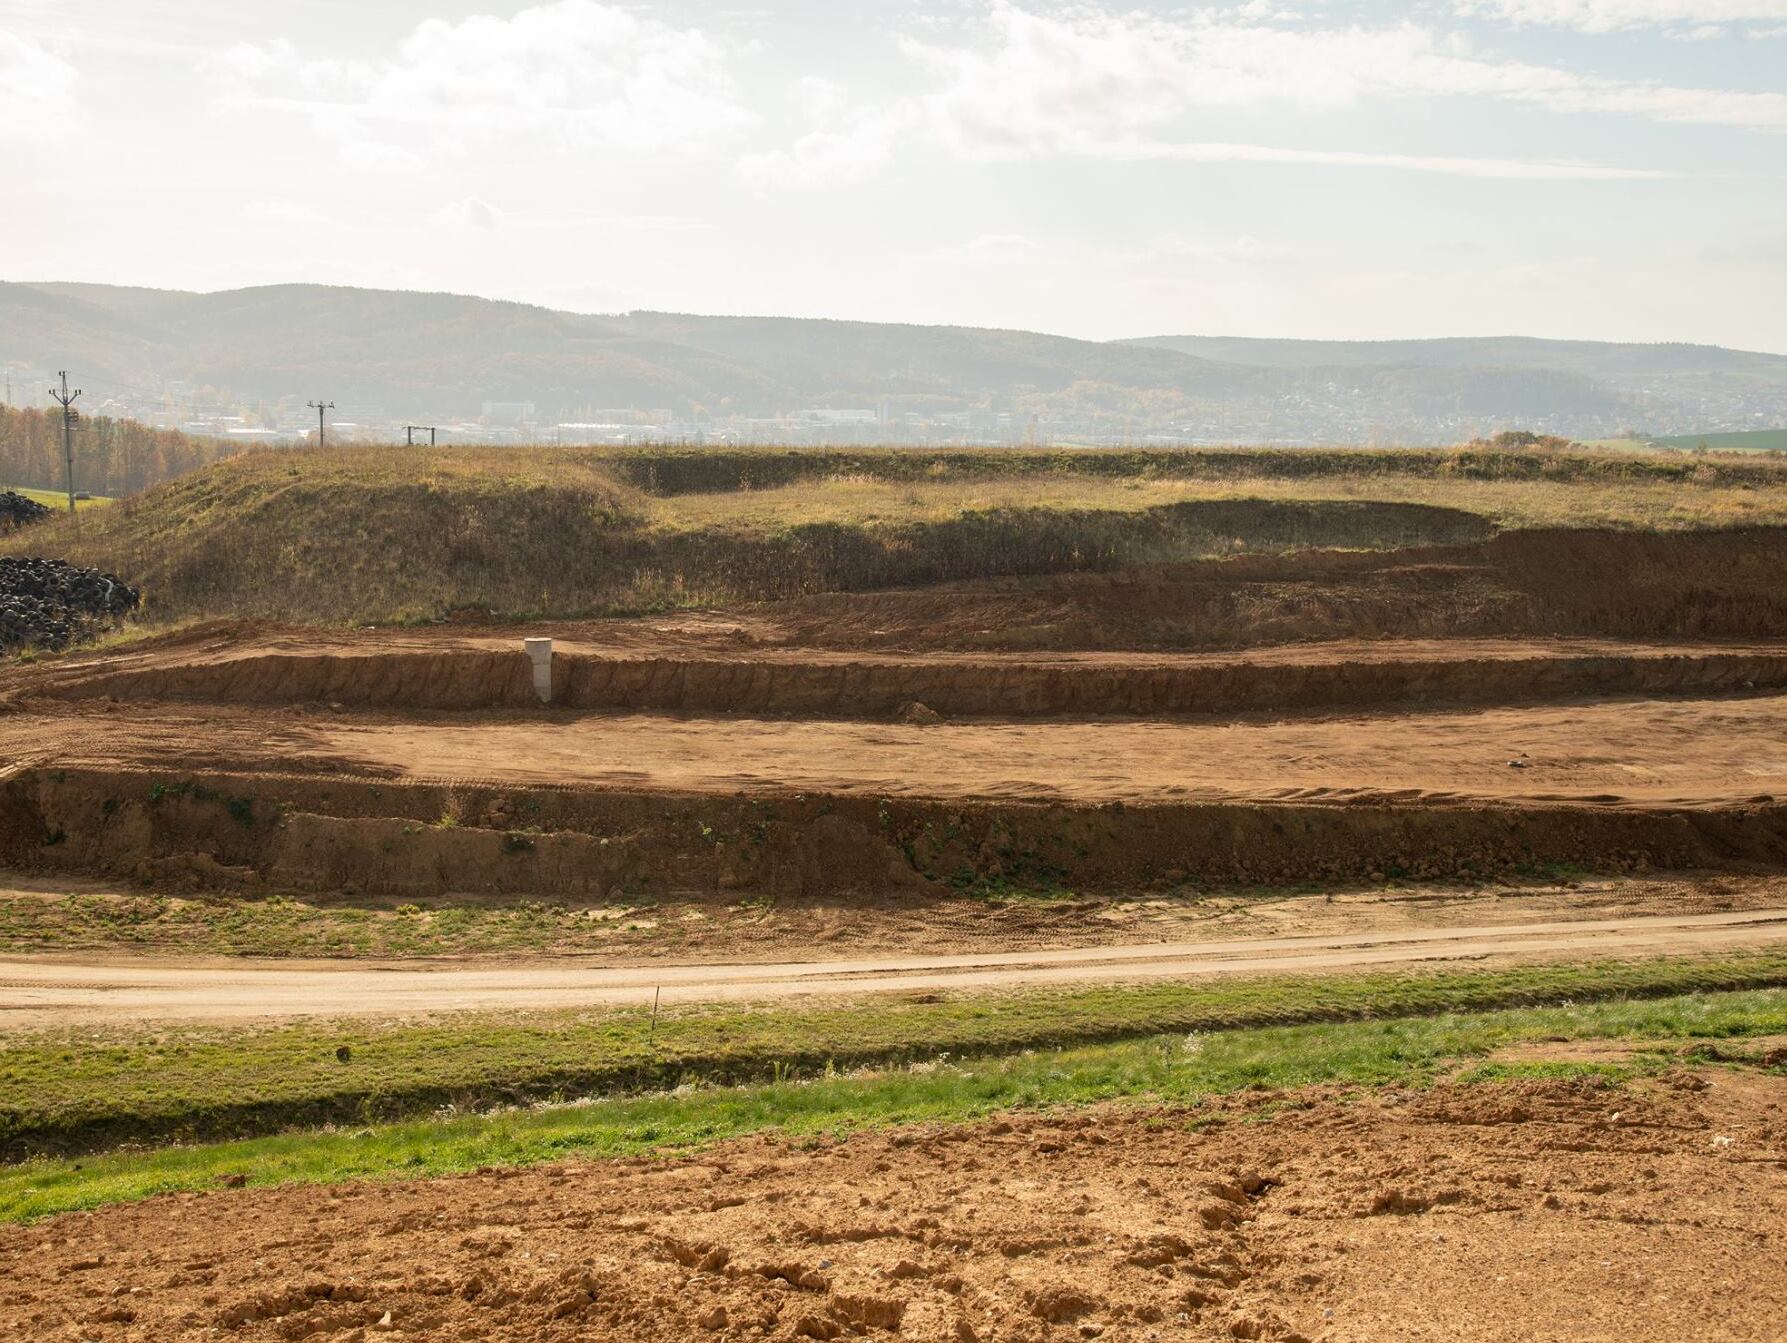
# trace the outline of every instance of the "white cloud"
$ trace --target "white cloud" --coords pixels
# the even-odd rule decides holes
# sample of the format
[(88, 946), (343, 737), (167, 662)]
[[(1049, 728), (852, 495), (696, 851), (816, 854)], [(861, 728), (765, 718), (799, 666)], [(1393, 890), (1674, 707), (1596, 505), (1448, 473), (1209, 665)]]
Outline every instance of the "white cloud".
[(242, 217), (254, 223), (315, 229), (332, 227), (337, 221), (307, 203), (285, 200), (262, 200), (250, 202), (242, 207)]
[[(822, 126), (799, 137), (788, 148), (746, 154), (739, 159), (735, 170), (743, 180), (757, 187), (808, 187), (831, 183), (861, 182), (877, 176), (888, 163), (898, 139), (917, 122), (917, 111), (908, 101), (881, 107), (866, 107), (851, 113), (840, 127)], [(835, 108), (827, 111), (828, 116), (837, 116)]]
[(763, 188), (866, 180), (883, 170), (904, 134), (919, 126), (955, 157), (978, 162), (1018, 161), (1059, 156), (1190, 162), (1248, 162), (1372, 168), (1506, 180), (1617, 180), (1663, 178), (1674, 173), (1577, 161), (1319, 149), (1203, 140), (1194, 134), (1201, 113), (1276, 101), (1313, 110), (1345, 108), (1369, 99), (1482, 97), (1572, 111), (1630, 114), (1653, 119), (1787, 130), (1787, 96), (1686, 89), (1590, 79), (1556, 68), (1476, 56), (1465, 39), (1406, 23), (1380, 28), (1311, 29), (1261, 24), (1256, 5), (1171, 18), (1085, 7), (1036, 13), (1007, 0), (997, 0), (952, 41), (907, 39), (901, 49), (931, 75), (931, 88), (881, 105), (845, 110), (842, 89), (827, 80), (803, 80), (796, 93), (814, 128), (785, 148), (748, 154), (738, 163), (739, 176)]
[(498, 212), (486, 202), (473, 196), (449, 203), (436, 211), (434, 217), (437, 223), (453, 231), (462, 232), (487, 232), (496, 229), (501, 221)]
[(0, 29), (0, 139), (49, 142), (67, 133), (76, 114), (75, 91), (78, 76), (73, 66), (44, 47), (18, 34)]
[(1479, 15), (1516, 24), (1570, 28), (1589, 33), (1602, 33), (1632, 28), (1681, 26), (1689, 36), (1721, 31), (1717, 25), (1787, 18), (1787, 0), (1457, 0), (1457, 12), (1468, 15)]
[(1192, 162), (1248, 162), (1389, 169), (1487, 179), (1526, 180), (1655, 180), (1677, 176), (1671, 173), (1559, 160), (1539, 160), (1297, 149), (1244, 143), (1163, 143), (1140, 141), (1130, 144), (1111, 144), (1102, 148), (1104, 158)]
[(1229, 239), (1216, 241), (1173, 235), (1158, 238), (1143, 248), (1110, 253), (1104, 259), (1108, 264), (1131, 265), (1152, 268), (1190, 263), (1205, 266), (1242, 267), (1279, 265), (1294, 260), (1294, 252), (1284, 245), (1249, 234), (1244, 234)]
[[(1311, 109), (1345, 108), (1369, 99), (1480, 97), (1573, 112), (1600, 112), (1757, 130), (1787, 131), (1787, 94), (1697, 89), (1597, 78), (1554, 67), (1477, 55), (1465, 38), (1406, 23), (1387, 27), (1297, 28), (1270, 26), (1209, 11), (1173, 18), (1087, 8), (1033, 13), (1005, 0), (996, 0), (984, 19), (954, 43), (907, 41), (905, 51), (931, 71), (938, 87), (922, 100), (928, 122), (938, 140), (965, 158), (996, 161), (1054, 154), (1202, 157), (1216, 155), (1322, 162), (1306, 153), (1175, 144), (1201, 111), (1275, 103)], [(1463, 159), (1391, 155), (1336, 155), (1327, 159), (1439, 171), (1477, 172)], [(1497, 159), (1479, 176), (1630, 176), (1628, 172), (1585, 165), (1539, 164), (1517, 174)]]
[(363, 62), (301, 57), (288, 42), (237, 46), (205, 63), (205, 70), (226, 80), (232, 102), (309, 116), (318, 132), (347, 146), (368, 141), (399, 152), (448, 152), (471, 141), (493, 142), (516, 136), (545, 136), (567, 148), (597, 148), (637, 155), (707, 151), (756, 120), (734, 97), (725, 49), (696, 28), (680, 28), (593, 0), (553, 0), (501, 18), (479, 14), (454, 23), (432, 18), (420, 24), (388, 57)]
[(923, 264), (937, 264), (955, 266), (968, 266), (978, 269), (990, 266), (1013, 267), (1049, 261), (1054, 257), (1053, 248), (1022, 233), (989, 233), (976, 236), (962, 243), (914, 254), (910, 260)]

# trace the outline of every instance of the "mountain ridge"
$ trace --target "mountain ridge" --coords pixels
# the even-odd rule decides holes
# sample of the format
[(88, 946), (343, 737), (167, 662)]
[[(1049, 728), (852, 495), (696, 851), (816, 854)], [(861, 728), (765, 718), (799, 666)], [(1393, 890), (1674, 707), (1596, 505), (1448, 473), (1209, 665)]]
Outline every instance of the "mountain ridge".
[(1041, 432), (1053, 437), (1442, 442), (1518, 425), (1589, 438), (1636, 426), (1658, 434), (1787, 424), (1787, 356), (1691, 344), (1564, 341), (1520, 336), (1360, 342), (1180, 335), (1097, 341), (1013, 329), (818, 318), (707, 315), (650, 310), (595, 315), (472, 295), (299, 284), (268, 285), (206, 292), (56, 281), (0, 283), (0, 364), (28, 370), (67, 367), (119, 398), (161, 396), (169, 383), (205, 389), (217, 403), (264, 407), (320, 395), (390, 419), (476, 417), (487, 403), (530, 403), (545, 424), (613, 407), (648, 407), (694, 425), (770, 421), (842, 408), (869, 407), (883, 431), (946, 422), (964, 434)]

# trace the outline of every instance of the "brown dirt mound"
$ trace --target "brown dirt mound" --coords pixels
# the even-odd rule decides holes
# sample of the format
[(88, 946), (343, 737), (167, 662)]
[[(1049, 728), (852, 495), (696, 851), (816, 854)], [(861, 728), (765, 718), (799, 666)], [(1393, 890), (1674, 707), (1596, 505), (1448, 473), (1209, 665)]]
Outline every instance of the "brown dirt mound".
[(1778, 1169), (1787, 1149), (1787, 1081), (1722, 1071), (1620, 1089), (1566, 1082), (1452, 1086), (1343, 1101), (1317, 1093), (1249, 1096), (1196, 1109), (1019, 1115), (961, 1128), (909, 1129), (836, 1141), (739, 1140), (690, 1159), (576, 1164), (412, 1183), (186, 1194), (0, 1231), (0, 1333), (23, 1338), (292, 1340), (467, 1339), (510, 1341), (895, 1338), (1003, 1343), (1251, 1339), (1367, 1343), (1385, 1340), (1776, 1340), (1787, 1301), (1787, 1265), (1771, 1248), (1784, 1231)]
[(1769, 638), (1787, 635), (1787, 595), (1778, 578), (1787, 568), (1787, 529), (1762, 527), (1665, 534), (1589, 530), (1532, 530), (1504, 533), (1483, 544), (1385, 552), (1309, 551), (912, 591), (826, 595), (785, 603), (769, 610), (790, 643), (837, 648), (994, 649), (1207, 649), (1247, 647), (1302, 640), (1567, 634), (1630, 638)]

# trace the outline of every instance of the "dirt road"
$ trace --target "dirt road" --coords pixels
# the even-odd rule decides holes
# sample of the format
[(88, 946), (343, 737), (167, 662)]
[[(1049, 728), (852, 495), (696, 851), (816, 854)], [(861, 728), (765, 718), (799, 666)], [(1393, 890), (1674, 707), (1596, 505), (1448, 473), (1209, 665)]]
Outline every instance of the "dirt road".
[(178, 964), (128, 961), (0, 960), (0, 1028), (114, 1020), (279, 1018), (642, 1004), (658, 995), (675, 1002), (777, 999), (797, 995), (1007, 988), (1237, 974), (1298, 972), (1443, 961), (1714, 951), (1787, 942), (1787, 909), (1697, 915), (1392, 931), (1359, 934), (773, 964), (612, 967), (573, 963), (437, 968), (343, 962)]

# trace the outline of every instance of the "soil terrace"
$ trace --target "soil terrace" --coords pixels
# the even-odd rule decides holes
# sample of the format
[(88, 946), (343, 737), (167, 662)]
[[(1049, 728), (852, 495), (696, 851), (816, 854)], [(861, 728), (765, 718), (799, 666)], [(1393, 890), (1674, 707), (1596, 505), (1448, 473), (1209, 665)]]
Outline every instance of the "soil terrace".
[(336, 772), (367, 778), (480, 781), (501, 786), (554, 785), (678, 792), (808, 792), (937, 798), (1048, 799), (1095, 803), (1159, 800), (1334, 801), (1363, 800), (1652, 803), (1702, 807), (1771, 802), (1787, 785), (1787, 695), (1729, 698), (1629, 699), (1499, 708), (1308, 717), (907, 724), (841, 720), (583, 713), (549, 710), (463, 715), (439, 712), (349, 714), (302, 706), (274, 710), (213, 705), (82, 703), (55, 713), (23, 712), (0, 716), (0, 759), (71, 767)]

